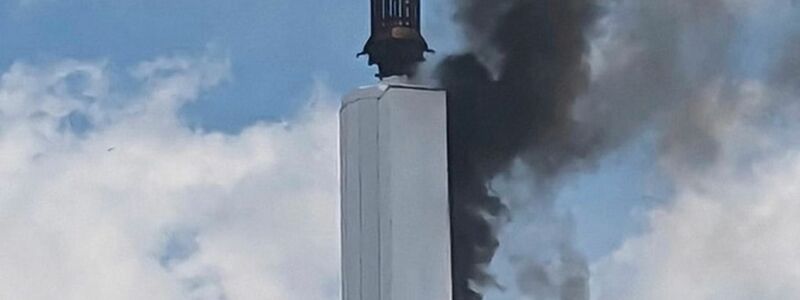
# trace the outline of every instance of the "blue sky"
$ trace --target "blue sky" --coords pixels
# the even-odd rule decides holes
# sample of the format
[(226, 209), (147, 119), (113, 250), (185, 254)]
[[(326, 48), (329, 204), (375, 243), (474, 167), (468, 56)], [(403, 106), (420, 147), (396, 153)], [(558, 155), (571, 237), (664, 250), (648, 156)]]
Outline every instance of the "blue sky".
[[(203, 286), (183, 292), (227, 295), (231, 299), (249, 299), (240, 295), (294, 295), (292, 299), (334, 299), (338, 284), (337, 235), (331, 228), (337, 207), (336, 156), (336, 97), (355, 87), (375, 82), (375, 69), (356, 57), (368, 35), (368, 4), (366, 0), (159, 0), (0, 0), (0, 101), (0, 136), (0, 180), (0, 219), (0, 231), (21, 246), (0, 246), (0, 275), (0, 297), (36, 292), (36, 279), (29, 290), (2, 275), (42, 270), (49, 273), (52, 254), (29, 249), (68, 248), (60, 254), (82, 253), (117, 263), (119, 256), (140, 262), (143, 267), (119, 268), (138, 278), (171, 277), (180, 286)], [(775, 198), (800, 196), (800, 189), (792, 189), (800, 172), (800, 151), (790, 146), (771, 150), (779, 158), (755, 156), (748, 162), (753, 179), (726, 168), (738, 162), (735, 155), (750, 148), (783, 145), (798, 132), (780, 132), (748, 123), (751, 115), (735, 110), (701, 111), (720, 104), (779, 103), (762, 82), (788, 40), (800, 30), (800, 10), (783, 0), (707, 0), (721, 3), (739, 17), (722, 76), (738, 88), (729, 100), (703, 94), (700, 114), (714, 123), (709, 134), (730, 152), (707, 173), (666, 174), (657, 151), (662, 142), (652, 128), (602, 159), (594, 168), (568, 179), (557, 193), (559, 210), (574, 215), (578, 245), (596, 267), (608, 264), (606, 279), (613, 281), (630, 277), (629, 265), (642, 272), (644, 297), (622, 292), (630, 299), (733, 299), (718, 291), (717, 298), (705, 296), (698, 280), (683, 282), (684, 274), (699, 274), (712, 269), (721, 273), (710, 290), (727, 292), (737, 285), (753, 295), (768, 289), (772, 299), (794, 299), (800, 292), (791, 282), (774, 288), (772, 278), (796, 279), (796, 259), (792, 259), (800, 240), (770, 234), (796, 233), (795, 222), (769, 223), (793, 218), (800, 209)], [(432, 62), (458, 50), (460, 37), (445, 1), (425, 1), (424, 34), (437, 53)], [(704, 35), (716, 27), (679, 15), (671, 17), (707, 29), (692, 37), (695, 29), (673, 24), (686, 40), (686, 49), (704, 49)], [(66, 258), (54, 278), (73, 278), (75, 270), (90, 275), (96, 266), (79, 257), (76, 264)], [(120, 110), (95, 107), (72, 98), (94, 97), (120, 98), (132, 104)], [(159, 296), (130, 293), (130, 299), (183, 299), (169, 293), (175, 287), (152, 283)], [(728, 278), (728, 265), (761, 272), (741, 280)], [(141, 259), (141, 253), (117, 254), (131, 240), (156, 259)], [(688, 14), (693, 0), (661, 0), (685, 5), (667, 13)], [(698, 78), (698, 90), (714, 91), (716, 78)], [(65, 71), (88, 76), (85, 85), (57, 75)], [(678, 59), (688, 69), (705, 67), (689, 54)], [(163, 102), (179, 106), (162, 114), (147, 109)], [(88, 135), (66, 133), (57, 125), (69, 118), (74, 130)], [(271, 285), (241, 283), (239, 278), (260, 278)], [(692, 297), (676, 297), (673, 291), (699, 291)], [(2, 258), (20, 256), (18, 270)], [(707, 236), (696, 237), (695, 228), (713, 228)], [(251, 265), (268, 266), (277, 274), (250, 269)], [(311, 275), (317, 284), (307, 290), (302, 289)], [(61, 243), (31, 237), (56, 236)], [(652, 288), (652, 282), (669, 284), (662, 290)], [(41, 116), (41, 110), (53, 114), (56, 122)], [(153, 190), (142, 190), (139, 181), (152, 184)], [(10, 215), (29, 216), (18, 224)], [(92, 287), (105, 276), (89, 277)], [(695, 246), (693, 253), (681, 252), (685, 245)], [(751, 190), (767, 196), (746, 197)], [(611, 292), (601, 299), (621, 299)], [(708, 209), (709, 216), (690, 213)], [(52, 225), (38, 219), (52, 216)], [(105, 297), (114, 291), (94, 291)], [(43, 292), (37, 299), (53, 299)], [(728, 242), (740, 244), (719, 249)], [(772, 264), (747, 264), (766, 260)], [(788, 165), (786, 172), (774, 165)], [(106, 79), (114, 86), (105, 90)], [(286, 215), (273, 207), (291, 211)], [(708, 269), (693, 268), (707, 263)]]
[(363, 15), (364, 6), (352, 1), (237, 1), (235, 5), (227, 1), (204, 0), (152, 1), (40, 1), (15, 8), (13, 2), (5, 1), (0, 29), (3, 45), (0, 61), (3, 66), (22, 58), (35, 60), (65, 58), (90, 59), (108, 59), (119, 68), (163, 54), (204, 52), (209, 47), (231, 58), (233, 78), (230, 82), (216, 89), (186, 109), (186, 117), (196, 124), (210, 129), (237, 130), (257, 120), (279, 119), (294, 112), (304, 102), (313, 78), (320, 77), (339, 89), (370, 81), (369, 70), (353, 57), (367, 35), (365, 24), (368, 19), (352, 17)]
[[(118, 1), (70, 0), (64, 1), (35, 0), (26, 2), (4, 1), (0, 6), (0, 34), (3, 38), (0, 56), (0, 67), (19, 59), (40, 60), (63, 58), (90, 59), (109, 59), (116, 66), (123, 67), (155, 56), (173, 53), (196, 53), (212, 48), (231, 59), (233, 77), (231, 81), (208, 94), (204, 98), (186, 108), (186, 118), (194, 124), (205, 128), (229, 131), (235, 131), (257, 120), (277, 120), (296, 111), (304, 103), (313, 79), (322, 79), (335, 89), (341, 91), (373, 81), (374, 70), (366, 66), (365, 59), (355, 59), (368, 36), (368, 6), (366, 1), (318, 1), (312, 0), (278, 1), (246, 0), (239, 1), (193, 0), (158, 1), (152, 0)], [(437, 49), (445, 51), (449, 43), (442, 41), (443, 23), (430, 20), (429, 38), (436, 41)], [(445, 14), (445, 8), (430, 4), (428, 10), (433, 14)]]
[[(368, 36), (368, 6), (366, 1), (330, 1), (308, 0), (279, 1), (245, 0), (232, 2), (212, 0), (136, 1), (109, 1), (77, 0), (59, 1), (40, 0), (17, 3), (8, 0), (0, 5), (0, 34), (3, 46), (0, 50), (0, 67), (6, 68), (14, 61), (46, 62), (66, 58), (109, 61), (111, 68), (124, 69), (135, 63), (162, 55), (211, 52), (231, 59), (231, 78), (182, 108), (183, 119), (194, 127), (227, 132), (236, 132), (257, 121), (278, 121), (291, 118), (306, 104), (314, 80), (321, 80), (340, 94), (354, 87), (374, 82), (375, 69), (367, 66), (365, 59), (354, 58)], [(648, 155), (646, 141), (604, 161), (600, 168), (567, 185), (562, 208), (573, 211), (578, 222), (579, 244), (592, 258), (599, 258), (616, 248), (626, 235), (636, 231), (640, 221), (630, 215), (636, 207), (649, 205), (659, 195), (647, 195), (644, 190), (646, 183), (641, 174), (647, 173)], [(439, 53), (433, 60), (457, 49), (459, 35), (450, 20), (448, 7), (442, 2), (427, 1), (425, 34), (430, 43)]]

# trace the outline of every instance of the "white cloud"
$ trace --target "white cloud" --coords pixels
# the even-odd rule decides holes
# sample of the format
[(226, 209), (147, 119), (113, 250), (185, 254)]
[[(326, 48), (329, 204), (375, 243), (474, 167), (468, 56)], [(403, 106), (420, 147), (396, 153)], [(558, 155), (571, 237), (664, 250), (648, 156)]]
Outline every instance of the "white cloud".
[[(699, 300), (800, 299), (800, 264), (798, 260), (800, 217), (800, 148), (798, 95), (789, 88), (793, 83), (790, 73), (762, 76), (741, 72), (739, 64), (748, 64), (749, 71), (760, 69), (774, 73), (772, 64), (791, 65), (791, 56), (782, 59), (782, 49), (770, 45), (779, 44), (789, 37), (777, 35), (745, 45), (754, 35), (770, 35), (754, 23), (774, 23), (770, 30), (792, 32), (796, 30), (782, 25), (790, 18), (790, 2), (777, 0), (627, 1), (610, 1), (617, 4), (601, 25), (601, 38), (595, 40), (593, 96), (582, 103), (582, 119), (612, 129), (643, 128), (658, 135), (657, 159), (669, 182), (656, 183), (674, 189), (665, 204), (649, 212), (646, 233), (630, 238), (616, 251), (592, 266), (592, 300)], [(766, 54), (769, 62), (747, 61), (738, 52), (747, 52)]]
[(800, 217), (800, 152), (797, 120), (800, 116), (795, 98), (781, 99), (787, 95), (757, 83), (737, 84), (732, 91), (713, 85), (681, 120), (692, 123), (715, 144), (716, 155), (706, 156), (708, 161), (698, 162), (694, 156), (687, 160), (685, 154), (697, 149), (687, 149), (692, 143), (682, 143), (682, 147), (668, 147), (660, 163), (675, 181), (676, 193), (670, 204), (651, 212), (649, 233), (629, 239), (622, 247), (594, 268), (593, 295), (595, 299), (703, 300), (800, 299), (800, 262), (798, 258)]
[(132, 76), (138, 80), (141, 88), (133, 92), (117, 90), (103, 62), (65, 61), (48, 65), (14, 64), (0, 79), (0, 299), (335, 299), (338, 291), (338, 148), (336, 111), (332, 93), (319, 84), (314, 89), (310, 106), (291, 121), (277, 124), (256, 124), (232, 135), (189, 129), (178, 118), (178, 108), (228, 77), (228, 62), (208, 57), (167, 57), (143, 63), (133, 68)]

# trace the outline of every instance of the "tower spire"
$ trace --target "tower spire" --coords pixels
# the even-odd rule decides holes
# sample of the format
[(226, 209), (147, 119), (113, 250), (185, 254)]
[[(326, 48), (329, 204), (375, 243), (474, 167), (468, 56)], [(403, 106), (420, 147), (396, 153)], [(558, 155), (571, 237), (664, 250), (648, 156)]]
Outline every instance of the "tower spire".
[(371, 35), (359, 56), (366, 54), (369, 58), (369, 65), (378, 65), (379, 71), (377, 77), (381, 78), (398, 75), (413, 75), (416, 64), (425, 60), (424, 52), (433, 52), (428, 46), (421, 33), (420, 18), (420, 0), (371, 0)]

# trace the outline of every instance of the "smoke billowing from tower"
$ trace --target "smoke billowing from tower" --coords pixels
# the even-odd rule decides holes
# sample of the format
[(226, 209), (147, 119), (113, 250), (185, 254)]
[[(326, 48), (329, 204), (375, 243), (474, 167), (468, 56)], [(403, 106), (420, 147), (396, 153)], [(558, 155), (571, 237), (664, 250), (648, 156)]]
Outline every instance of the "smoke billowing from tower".
[[(597, 14), (592, 0), (456, 0), (458, 20), (471, 40), (469, 53), (445, 58), (438, 71), (441, 83), (448, 91), (449, 156), (453, 253), (454, 300), (481, 300), (480, 287), (493, 285), (494, 281), (486, 270), (498, 246), (497, 227), (491, 220), (500, 220), (508, 216), (506, 206), (487, 191), (487, 182), (500, 172), (506, 170), (514, 159), (519, 158), (535, 172), (538, 179), (535, 184), (544, 186), (565, 168), (580, 163), (595, 152), (595, 139), (579, 130), (571, 117), (571, 110), (576, 99), (587, 88), (589, 77), (586, 59), (588, 48), (586, 33)], [(570, 257), (575, 268), (587, 270), (569, 278), (560, 287), (559, 300), (588, 300), (588, 270), (584, 260), (577, 255), (571, 245), (562, 245), (562, 257)], [(532, 265), (522, 273), (536, 274), (541, 266)], [(529, 201), (547, 201), (533, 198)], [(548, 284), (546, 280), (537, 284)]]

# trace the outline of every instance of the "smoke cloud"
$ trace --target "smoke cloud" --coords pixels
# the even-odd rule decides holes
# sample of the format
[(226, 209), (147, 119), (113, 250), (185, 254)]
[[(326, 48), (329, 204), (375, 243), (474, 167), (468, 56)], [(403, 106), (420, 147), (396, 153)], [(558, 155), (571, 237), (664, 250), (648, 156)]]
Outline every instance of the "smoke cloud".
[[(734, 85), (719, 84), (710, 87), (694, 107), (704, 120), (696, 123), (714, 150), (700, 166), (692, 165), (698, 158), (686, 147), (666, 147), (658, 162), (674, 182), (675, 191), (670, 203), (649, 213), (649, 231), (641, 236), (630, 238), (616, 251), (595, 265), (593, 291), (596, 299), (652, 299), (656, 300), (677, 299), (699, 300), (704, 299), (792, 299), (800, 297), (797, 270), (799, 266), (793, 254), (800, 242), (793, 233), (798, 225), (796, 216), (800, 211), (797, 202), (800, 192), (795, 183), (800, 173), (800, 149), (797, 120), (800, 115), (796, 94), (786, 99), (776, 87), (756, 82)], [(681, 135), (669, 135), (664, 144), (691, 144), (692, 140), (683, 143)]]
[[(480, 288), (496, 285), (486, 270), (498, 246), (497, 230), (510, 215), (506, 204), (489, 192), (486, 183), (499, 173), (507, 169), (516, 158), (536, 171), (538, 185), (545, 186), (563, 170), (583, 164), (599, 149), (592, 137), (575, 126), (571, 113), (577, 98), (588, 86), (589, 78), (587, 33), (598, 13), (592, 0), (516, 1), (493, 1), (465, 0), (457, 2), (457, 18), (472, 43), (468, 53), (447, 58), (439, 66), (440, 83), (448, 90), (449, 144), (453, 238), (453, 267), (455, 300), (481, 299)], [(559, 258), (568, 260), (583, 272), (554, 281), (543, 273), (545, 266), (532, 262), (520, 271), (521, 281), (530, 281), (532, 285), (557, 286), (555, 293), (564, 299), (587, 299), (588, 267), (568, 242), (559, 246)], [(550, 209), (550, 198), (531, 195), (537, 198), (527, 200), (540, 203), (537, 207)], [(542, 289), (532, 288), (531, 294)]]
[[(649, 288), (639, 285), (636, 293), (608, 293), (609, 286), (628, 281), (621, 272), (612, 281), (598, 280), (600, 296), (589, 293), (590, 272), (587, 261), (574, 246), (573, 217), (555, 211), (554, 189), (572, 174), (590, 167), (604, 154), (644, 134), (654, 134), (658, 142), (657, 160), (675, 190), (678, 204), (689, 194), (713, 189), (717, 175), (720, 186), (733, 186), (742, 170), (727, 169), (734, 165), (754, 166), (758, 160), (741, 161), (777, 153), (766, 148), (741, 146), (747, 135), (752, 143), (774, 144), (777, 136), (766, 128), (792, 120), (788, 99), (796, 99), (798, 88), (798, 45), (792, 33), (755, 46), (746, 46), (755, 15), (770, 11), (792, 11), (790, 1), (705, 0), (647, 1), (619, 0), (596, 1), (580, 0), (558, 1), (537, 0), (497, 1), (461, 0), (456, 3), (456, 22), (462, 26), (468, 45), (465, 53), (446, 58), (439, 66), (439, 80), (449, 93), (450, 160), (455, 299), (481, 299), (488, 289), (510, 289), (528, 299), (710, 299), (658, 290), (641, 293)], [(511, 287), (497, 282), (487, 270), (501, 242), (506, 247), (513, 249), (507, 258), (517, 276)], [(777, 61), (748, 57), (747, 47), (761, 47), (755, 52)], [(719, 199), (723, 194), (704, 192), (708, 199)], [(749, 61), (761, 61), (766, 68), (745, 64)]]
[[(678, 91), (657, 114), (660, 134), (657, 157), (661, 169), (671, 181), (674, 192), (670, 202), (649, 213), (649, 231), (641, 236), (630, 238), (614, 253), (594, 266), (595, 280), (592, 285), (597, 299), (790, 299), (800, 297), (800, 289), (797, 285), (797, 262), (789, 253), (800, 244), (789, 232), (796, 228), (797, 200), (800, 195), (796, 185), (800, 148), (798, 135), (800, 112), (798, 105), (798, 28), (789, 25), (776, 30), (758, 23), (791, 24), (799, 16), (790, 1), (770, 1), (676, 1), (669, 7), (630, 3), (621, 6), (623, 11), (646, 11), (651, 18), (641, 18), (625, 27), (653, 28), (658, 19), (676, 21), (660, 23), (659, 30), (671, 33), (663, 38), (679, 45), (671, 54), (654, 57), (670, 63), (665, 84)], [(618, 40), (620, 47), (639, 49), (652, 43), (642, 39)], [(751, 74), (743, 76), (739, 64), (750, 61), (762, 61), (759, 65), (749, 67)], [(752, 43), (755, 35), (775, 38)], [(759, 53), (757, 57), (747, 57), (740, 53)], [(642, 33), (653, 34), (653, 29)]]

